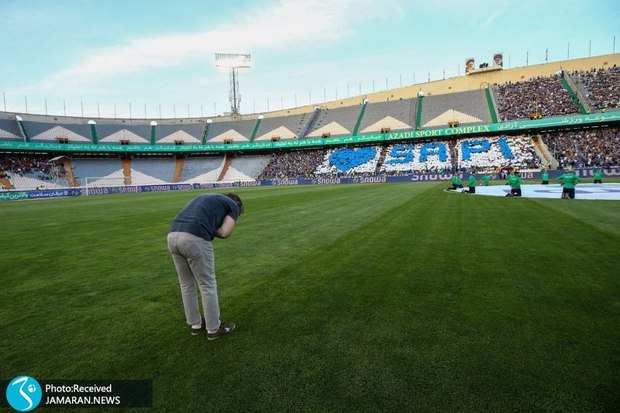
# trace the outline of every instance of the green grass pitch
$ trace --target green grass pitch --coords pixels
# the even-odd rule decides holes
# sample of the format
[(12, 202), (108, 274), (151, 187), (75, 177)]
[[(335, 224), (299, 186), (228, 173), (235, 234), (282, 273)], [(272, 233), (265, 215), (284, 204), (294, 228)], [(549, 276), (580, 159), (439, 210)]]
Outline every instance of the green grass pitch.
[(5, 380), (24, 373), (38, 379), (154, 379), (154, 411), (611, 411), (620, 406), (620, 205), (616, 201), (545, 200), (474, 196), (444, 192), (447, 183), (420, 183), (291, 187), (237, 188), (247, 207), (230, 239), (214, 241), (222, 320), (238, 323), (236, 332), (217, 341), (207, 341), (205, 336), (191, 336), (184, 320), (178, 282), (164, 239), (173, 216), (200, 191), (117, 195), (1, 204), (0, 369)]

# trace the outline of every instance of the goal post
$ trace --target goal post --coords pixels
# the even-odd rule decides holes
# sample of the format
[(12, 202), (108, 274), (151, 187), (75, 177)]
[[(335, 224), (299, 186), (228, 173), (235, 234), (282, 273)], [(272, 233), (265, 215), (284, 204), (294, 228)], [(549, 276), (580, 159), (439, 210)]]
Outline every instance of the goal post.
[(85, 187), (85, 195), (89, 196), (90, 189), (98, 187), (124, 186), (126, 186), (125, 181), (125, 177), (112, 177), (106, 176), (108, 177), (88, 177), (84, 178), (85, 182), (84, 189)]

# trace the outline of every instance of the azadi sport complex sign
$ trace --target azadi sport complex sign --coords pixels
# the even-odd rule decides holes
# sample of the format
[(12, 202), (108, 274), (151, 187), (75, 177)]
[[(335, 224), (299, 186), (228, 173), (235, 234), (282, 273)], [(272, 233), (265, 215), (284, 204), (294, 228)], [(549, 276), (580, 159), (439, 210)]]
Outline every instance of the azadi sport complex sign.
[(288, 140), (273, 142), (232, 143), (228, 144), (180, 145), (120, 145), (98, 144), (68, 144), (37, 142), (0, 141), (0, 150), (45, 151), (78, 152), (92, 152), (149, 153), (192, 152), (216, 152), (227, 151), (279, 149), (310, 147), (321, 147), (331, 145), (337, 145), (423, 139), (486, 134), (500, 134), (530, 131), (538, 129), (547, 129), (564, 128), (573, 126), (605, 124), (613, 122), (620, 122), (620, 111), (585, 115), (576, 115), (530, 120), (454, 127), (452, 128), (416, 130), (377, 134)]

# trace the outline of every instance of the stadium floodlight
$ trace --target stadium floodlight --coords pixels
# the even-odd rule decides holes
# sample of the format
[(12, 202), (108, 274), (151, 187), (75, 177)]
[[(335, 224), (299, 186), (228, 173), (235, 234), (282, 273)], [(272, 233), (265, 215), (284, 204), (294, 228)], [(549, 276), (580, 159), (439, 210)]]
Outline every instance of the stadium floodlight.
[(252, 68), (251, 55), (249, 54), (241, 54), (219, 53), (215, 53), (215, 61), (217, 67), (232, 68)]
[(231, 115), (239, 115), (241, 96), (239, 92), (238, 69), (245, 68), (252, 68), (251, 55), (248, 54), (216, 53), (215, 54), (215, 63), (216, 67), (229, 68), (230, 70), (230, 87), (229, 98), (231, 105)]

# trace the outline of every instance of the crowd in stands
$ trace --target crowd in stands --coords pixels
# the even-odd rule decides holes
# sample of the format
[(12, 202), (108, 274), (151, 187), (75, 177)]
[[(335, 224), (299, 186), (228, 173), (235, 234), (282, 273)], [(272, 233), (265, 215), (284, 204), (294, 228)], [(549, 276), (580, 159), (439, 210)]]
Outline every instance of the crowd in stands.
[(392, 145), (386, 148), (385, 160), (380, 167), (380, 171), (389, 175), (399, 175), (412, 172), (417, 173), (443, 173), (452, 172), (454, 166), (452, 161), (454, 150), (454, 142), (448, 141), (432, 141), (434, 142), (419, 143), (413, 144), (407, 143)]
[(457, 162), (459, 171), (466, 171), (474, 169), (486, 171), (490, 171), (508, 165), (522, 169), (535, 169), (540, 167), (540, 160), (536, 154), (534, 148), (531, 138), (522, 136), (509, 137), (505, 136), (481, 138), (469, 138), (460, 140), (457, 146), (458, 153)]
[(538, 169), (541, 165), (540, 158), (536, 155), (531, 137), (522, 136), (512, 137), (504, 136), (494, 136), (445, 141), (411, 142), (396, 143), (386, 146), (345, 147), (326, 150), (311, 150), (276, 153), (272, 154), (272, 160), (257, 179), (312, 177), (342, 177), (384, 175), (403, 175), (411, 173), (447, 173), (468, 172), (473, 170), (493, 172), (503, 167), (510, 166), (522, 169)]
[(575, 168), (592, 167), (608, 167), (620, 165), (620, 128), (616, 127), (611, 128), (575, 131), (556, 131), (541, 134), (541, 138), (548, 148), (551, 153), (559, 162), (562, 167), (570, 166)]
[(537, 113), (544, 117), (553, 116), (558, 116), (579, 113), (579, 107), (574, 103), (572, 98), (562, 85), (560, 76), (555, 75), (550, 77), (539, 77), (526, 81), (515, 83), (508, 83), (496, 86), (498, 94), (497, 99), (498, 112), (502, 121), (529, 119), (531, 114)]
[(577, 71), (572, 73), (578, 84), (582, 84), (587, 93), (586, 96), (594, 110), (602, 110), (620, 108), (620, 67), (615, 65), (608, 69), (594, 69), (590, 71)]
[(317, 150), (301, 150), (286, 152), (281, 152), (273, 153), (271, 161), (259, 176), (258, 179), (285, 178), (309, 177), (314, 177), (314, 172), (318, 165), (323, 161), (326, 151), (322, 149)]
[[(412, 173), (426, 173), (493, 172), (509, 166), (521, 169), (540, 169), (541, 161), (535, 153), (533, 140), (528, 136), (490, 136), (441, 141), (406, 141), (383, 146), (345, 147), (326, 149), (314, 149), (274, 152), (269, 163), (262, 171), (257, 179), (367, 176), (374, 175), (402, 175)], [(620, 127), (547, 132), (539, 136), (560, 167), (620, 167)], [(16, 175), (29, 176), (48, 181), (53, 180), (52, 176), (62, 174), (62, 167), (48, 163), (48, 158), (44, 157), (17, 155), (3, 155), (0, 159), (0, 176), (5, 178)]]
[(374, 175), (377, 173), (378, 165), (383, 156), (383, 148), (379, 146), (367, 146), (358, 148), (340, 148), (330, 149), (325, 155), (321, 163), (315, 170), (315, 175), (335, 177)]
[(7, 173), (23, 175), (30, 174), (35, 174), (39, 179), (46, 180), (51, 180), (54, 166), (48, 162), (48, 158), (42, 157), (19, 156), (11, 155), (12, 156), (3, 155), (0, 159), (0, 177), (7, 177)]

